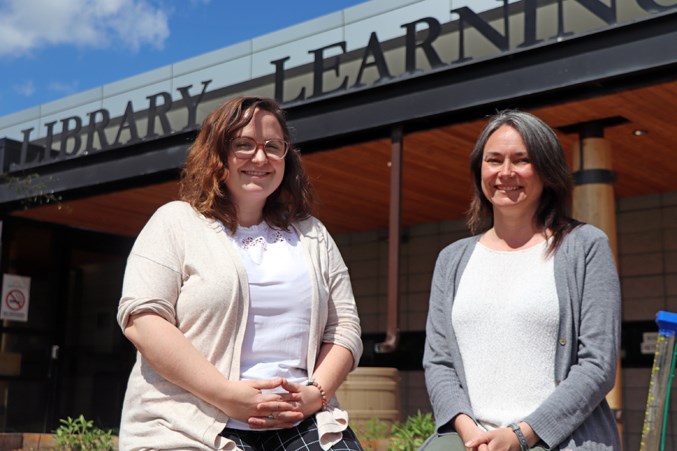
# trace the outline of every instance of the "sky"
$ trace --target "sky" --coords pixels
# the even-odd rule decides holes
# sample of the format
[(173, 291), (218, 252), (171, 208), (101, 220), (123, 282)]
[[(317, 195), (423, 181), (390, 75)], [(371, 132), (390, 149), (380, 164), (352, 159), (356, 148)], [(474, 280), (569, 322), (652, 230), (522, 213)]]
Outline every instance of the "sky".
[(369, 0), (0, 0), (0, 117), (180, 61), (359, 4)]

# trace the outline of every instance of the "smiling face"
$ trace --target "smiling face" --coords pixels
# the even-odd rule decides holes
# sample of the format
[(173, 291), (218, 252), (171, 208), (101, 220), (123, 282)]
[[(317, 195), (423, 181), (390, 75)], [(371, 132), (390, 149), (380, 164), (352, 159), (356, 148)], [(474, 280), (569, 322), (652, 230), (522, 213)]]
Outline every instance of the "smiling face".
[(501, 125), (489, 138), (484, 146), (481, 171), (482, 192), (493, 206), (494, 213), (515, 214), (523, 215), (534, 218), (543, 189), (543, 184), (530, 160), (524, 140), (516, 129), (508, 125)]
[[(227, 158), (229, 173), (226, 183), (229, 193), (241, 213), (244, 209), (262, 211), (267, 197), (271, 195), (280, 185), (283, 179), (285, 167), (285, 160), (269, 159), (264, 151), (262, 146), (258, 146), (251, 158), (238, 158), (230, 150)], [(252, 138), (258, 143), (263, 143), (268, 140), (276, 139), (285, 140), (282, 128), (275, 115), (267, 111), (256, 108), (253, 113), (250, 121), (245, 127), (238, 131), (234, 137), (246, 136)]]

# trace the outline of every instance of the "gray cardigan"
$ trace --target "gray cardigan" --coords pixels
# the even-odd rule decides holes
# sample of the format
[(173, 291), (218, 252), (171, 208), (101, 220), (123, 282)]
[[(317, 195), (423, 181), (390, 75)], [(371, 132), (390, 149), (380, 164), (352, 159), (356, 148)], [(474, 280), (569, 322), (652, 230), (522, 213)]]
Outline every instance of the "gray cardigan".
[[(605, 397), (614, 385), (620, 337), (620, 288), (616, 268), (606, 235), (600, 230), (590, 225), (581, 225), (568, 234), (556, 252), (554, 265), (557, 292), (560, 306), (560, 323), (556, 345), (555, 375), (556, 389), (537, 409), (524, 419), (551, 449), (592, 450), (620, 450), (620, 443), (616, 423)], [(426, 332), (426, 342), (423, 363), (427, 387), (438, 428), (448, 424), (456, 415), (463, 413), (474, 418), (468, 395), (462, 360), (451, 321), (452, 304), (462, 274), (479, 238), (475, 236), (457, 241), (443, 249), (438, 257), (432, 283)], [(521, 364), (528, 365), (528, 354)]]

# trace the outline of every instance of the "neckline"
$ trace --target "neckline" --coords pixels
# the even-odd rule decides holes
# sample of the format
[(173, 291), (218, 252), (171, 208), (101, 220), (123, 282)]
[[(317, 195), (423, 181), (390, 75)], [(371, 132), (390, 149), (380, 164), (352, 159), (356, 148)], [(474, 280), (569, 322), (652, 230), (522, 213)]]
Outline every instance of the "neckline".
[(492, 253), (509, 254), (524, 253), (546, 247), (550, 240), (550, 238), (542, 241), (525, 248), (516, 249), (512, 250), (502, 250), (494, 249), (486, 245), (479, 240), (477, 240), (477, 245), (481, 246), (484, 249)]
[(270, 229), (270, 227), (265, 221), (261, 221), (260, 223), (252, 225), (253, 226), (243, 226), (238, 224), (236, 231), (236, 233), (240, 232), (249, 233), (253, 233), (258, 232), (264, 230)]

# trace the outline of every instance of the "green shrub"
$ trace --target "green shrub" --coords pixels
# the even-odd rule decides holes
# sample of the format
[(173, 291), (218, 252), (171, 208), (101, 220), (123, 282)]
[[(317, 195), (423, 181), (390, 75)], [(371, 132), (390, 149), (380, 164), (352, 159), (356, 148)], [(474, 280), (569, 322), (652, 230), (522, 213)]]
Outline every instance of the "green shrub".
[(376, 417), (371, 417), (368, 421), (359, 423), (355, 427), (355, 431), (359, 438), (365, 440), (375, 440), (386, 439), (390, 437), (390, 424)]
[(93, 425), (93, 421), (86, 420), (82, 414), (79, 417), (74, 419), (70, 417), (66, 419), (60, 419), (61, 426), (55, 430), (55, 439), (57, 446), (61, 449), (69, 451), (105, 451), (114, 450), (114, 444), (112, 430), (105, 431)]
[(406, 419), (404, 423), (395, 423), (392, 428), (391, 440), (389, 449), (393, 451), (414, 451), (418, 450), (425, 440), (435, 432), (435, 423), (431, 413), (422, 414), (419, 410), (416, 415), (410, 416)]

